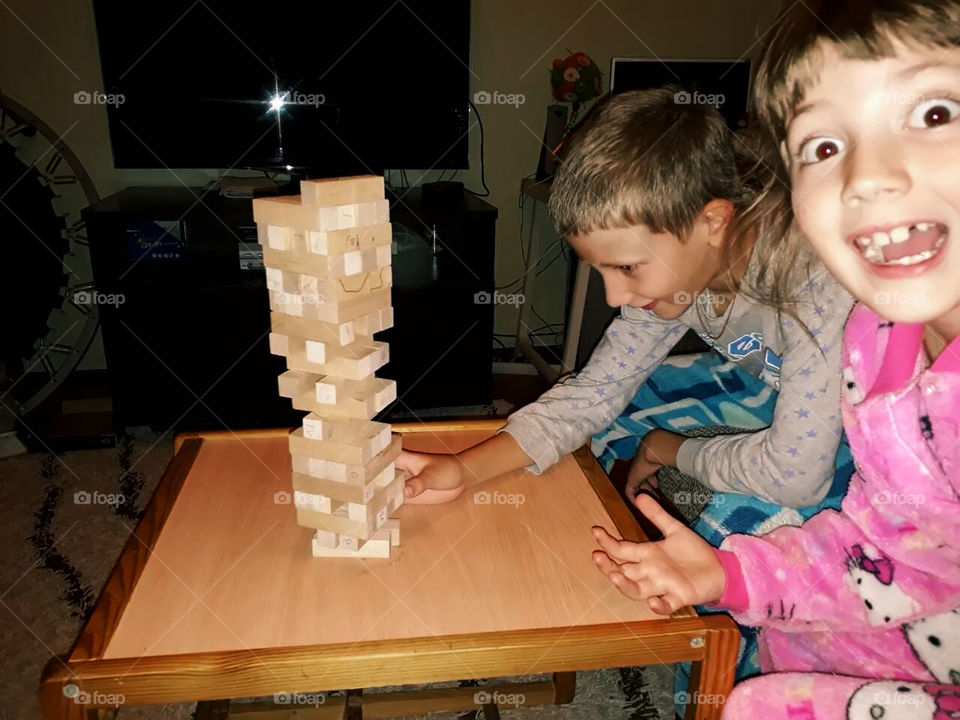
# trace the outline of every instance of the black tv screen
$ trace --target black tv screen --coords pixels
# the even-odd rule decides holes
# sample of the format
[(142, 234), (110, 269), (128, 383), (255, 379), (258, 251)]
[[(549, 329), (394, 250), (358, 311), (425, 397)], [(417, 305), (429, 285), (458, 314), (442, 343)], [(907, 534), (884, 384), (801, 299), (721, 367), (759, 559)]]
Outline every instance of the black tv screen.
[(467, 168), (470, 0), (385, 0), (323, 1), (276, 0), (254, 5), (228, 0), (166, 0), (140, 3), (127, 0), (93, 0), (105, 91), (79, 100), (106, 104), (115, 165), (119, 168), (287, 168), (329, 175), (382, 171), (386, 168)]

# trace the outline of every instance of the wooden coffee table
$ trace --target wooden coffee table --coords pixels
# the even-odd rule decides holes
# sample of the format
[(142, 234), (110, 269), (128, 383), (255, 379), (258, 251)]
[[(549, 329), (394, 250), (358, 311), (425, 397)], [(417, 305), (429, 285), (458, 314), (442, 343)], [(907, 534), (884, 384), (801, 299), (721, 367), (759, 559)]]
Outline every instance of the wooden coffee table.
[[(174, 457), (71, 652), (48, 663), (40, 685), (44, 718), (110, 718), (111, 706), (201, 701), (198, 717), (223, 717), (265, 709), (263, 705), (230, 704), (229, 698), (279, 695), (282, 704), (261, 717), (284, 718), (382, 717), (440, 710), (486, 709), (488, 718), (496, 717), (495, 699), (532, 704), (570, 701), (576, 670), (692, 661), (691, 698), (687, 718), (718, 718), (733, 682), (739, 633), (727, 616), (699, 616), (688, 607), (665, 619), (621, 595), (593, 565), (591, 525), (603, 524), (630, 539), (642, 539), (640, 528), (586, 447), (566, 458), (540, 477), (519, 470), (496, 479), (446, 505), (401, 507), (401, 544), (390, 559), (314, 559), (310, 552), (311, 530), (296, 525), (293, 508), (284, 494), (291, 485), (286, 429), (266, 431), (202, 433), (177, 436)], [(502, 421), (394, 425), (407, 449), (455, 453), (492, 435)], [(363, 695), (362, 688), (553, 673), (553, 681)], [(324, 692), (339, 689), (349, 693), (330, 697)]]

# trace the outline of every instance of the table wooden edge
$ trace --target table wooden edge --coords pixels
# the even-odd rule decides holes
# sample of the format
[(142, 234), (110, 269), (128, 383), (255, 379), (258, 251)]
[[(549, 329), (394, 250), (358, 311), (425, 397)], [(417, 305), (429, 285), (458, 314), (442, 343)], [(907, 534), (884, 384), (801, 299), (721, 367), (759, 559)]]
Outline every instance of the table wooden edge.
[[(689, 661), (696, 663), (691, 689), (699, 685), (716, 692), (718, 678), (712, 674), (719, 671), (722, 685), (731, 674), (739, 638), (735, 623), (726, 616), (698, 616), (690, 607), (662, 620), (564, 628), (555, 628), (383, 641), (106, 660), (102, 656), (143, 571), (145, 564), (204, 441), (212, 440), (286, 436), (290, 428), (275, 428), (249, 431), (217, 431), (179, 434), (175, 439), (175, 455), (154, 492), (137, 527), (125, 545), (92, 612), (67, 657), (55, 657), (45, 666), (41, 680), (41, 702), (46, 718), (87, 717), (93, 706), (78, 705), (64, 695), (67, 685), (87, 693), (122, 693), (139, 705), (278, 693), (278, 683), (285, 683), (284, 691), (316, 691), (383, 684), (382, 668), (391, 666), (390, 684), (417, 684), (450, 679), (450, 670), (469, 658), (469, 668), (479, 677), (531, 674), (594, 669), (598, 647), (603, 649), (604, 667)], [(574, 456), (623, 538), (642, 539), (642, 531), (587, 447), (575, 451)], [(407, 432), (499, 429), (505, 422), (501, 419), (393, 424), (394, 432)], [(710, 674), (699, 672), (699, 664), (724, 648)], [(729, 659), (729, 643), (733, 642), (733, 660)], [(695, 714), (687, 717), (705, 718), (714, 716)]]

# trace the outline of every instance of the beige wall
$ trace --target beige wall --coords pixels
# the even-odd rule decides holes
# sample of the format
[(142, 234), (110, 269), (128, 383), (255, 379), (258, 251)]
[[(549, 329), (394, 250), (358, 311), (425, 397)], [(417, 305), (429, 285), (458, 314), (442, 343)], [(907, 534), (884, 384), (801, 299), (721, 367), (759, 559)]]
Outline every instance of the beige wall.
[[(587, 52), (608, 73), (611, 56), (728, 58), (752, 55), (758, 31), (771, 20), (778, 0), (598, 0), (594, 3), (583, 0), (473, 0), (471, 93), (482, 90), (524, 94), (526, 102), (520, 106), (480, 105), (485, 131), (486, 180), (492, 192), (488, 200), (500, 209), (496, 247), (498, 284), (504, 284), (522, 272), (518, 239), (518, 191), (521, 178), (535, 171), (547, 104), (551, 103), (548, 71), (552, 58), (566, 56), (567, 50)], [(34, 111), (61, 134), (88, 169), (102, 197), (130, 185), (204, 184), (216, 173), (200, 171), (177, 171), (179, 179), (167, 170), (117, 170), (113, 168), (104, 107), (73, 104), (73, 94), (79, 90), (102, 89), (92, 8), (90, 0), (7, 0), (0, 12), (0, 91)], [(550, 323), (563, 320), (563, 262), (557, 262), (538, 281), (535, 307)], [(479, 190), (479, 131), (473, 130), (470, 140), (470, 170), (458, 174), (468, 187)], [(497, 332), (513, 332), (517, 318), (513, 306), (498, 307)], [(556, 240), (545, 221), (537, 223), (544, 252)], [(84, 366), (101, 366), (100, 352), (96, 347)], [(422, 174), (408, 174), (412, 182)]]

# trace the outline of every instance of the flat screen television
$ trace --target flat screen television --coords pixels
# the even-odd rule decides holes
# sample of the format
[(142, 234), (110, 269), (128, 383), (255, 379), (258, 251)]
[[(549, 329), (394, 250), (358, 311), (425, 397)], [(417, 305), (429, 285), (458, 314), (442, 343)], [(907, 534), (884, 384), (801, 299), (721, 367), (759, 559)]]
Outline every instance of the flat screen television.
[(680, 86), (678, 101), (684, 101), (714, 104), (732, 129), (736, 130), (746, 126), (750, 86), (750, 60), (741, 60), (628, 58), (619, 57), (611, 59), (610, 92), (615, 93), (631, 90), (642, 90), (671, 85)]
[(337, 2), (326, 0), (278, 0), (256, 5), (228, 0), (165, 0), (159, 1), (93, 0), (104, 85), (104, 93), (82, 96), (80, 101), (105, 103), (115, 164), (118, 168), (264, 168), (332, 175), (382, 171), (386, 168), (457, 169), (467, 168), (470, 0), (369, 0)]

